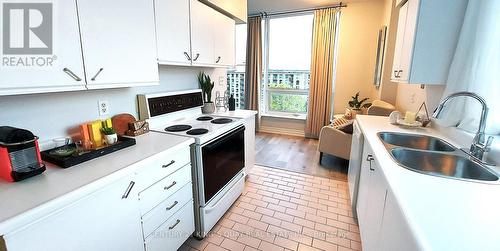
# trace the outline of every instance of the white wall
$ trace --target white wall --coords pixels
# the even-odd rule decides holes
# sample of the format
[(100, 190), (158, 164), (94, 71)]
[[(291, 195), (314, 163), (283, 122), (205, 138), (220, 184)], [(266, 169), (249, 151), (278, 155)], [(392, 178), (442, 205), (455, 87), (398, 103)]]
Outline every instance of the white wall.
[(443, 94), (445, 86), (443, 85), (434, 86), (432, 85), (425, 86), (425, 88), (421, 89), (420, 85), (412, 84), (399, 84), (397, 92), (396, 105), (397, 110), (402, 112), (411, 111), (416, 112), (422, 103), (425, 102), (431, 114), (437, 106), (438, 106)]
[[(98, 113), (98, 100), (109, 100), (110, 115), (104, 117), (109, 117), (121, 113), (130, 113), (138, 118), (136, 95), (138, 94), (190, 89), (198, 89), (197, 75), (200, 69), (211, 75), (212, 79), (216, 82), (214, 90), (226, 90), (226, 69), (221, 69), (160, 66), (160, 85), (151, 87), (129, 88), (56, 93), (10, 96), (0, 96), (0, 125), (8, 125), (28, 129), (41, 138), (41, 143), (55, 138), (62, 137), (75, 133), (78, 125), (90, 121), (101, 118)], [(218, 83), (220, 75), (222, 83)]]

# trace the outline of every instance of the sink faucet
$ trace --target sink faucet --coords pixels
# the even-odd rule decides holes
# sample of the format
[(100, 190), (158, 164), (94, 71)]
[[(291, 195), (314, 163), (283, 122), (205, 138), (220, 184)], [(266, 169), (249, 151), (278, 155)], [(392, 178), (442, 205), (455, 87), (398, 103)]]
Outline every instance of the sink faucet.
[(489, 151), (493, 140), (491, 135), (485, 143), (485, 132), (486, 122), (488, 114), (489, 109), (485, 101), (482, 97), (475, 93), (469, 92), (457, 92), (448, 96), (442, 100), (433, 115), (433, 118), (438, 118), (444, 108), (446, 103), (450, 100), (457, 97), (469, 97), (474, 99), (481, 103), (482, 109), (479, 126), (478, 130), (474, 138), (469, 151), (470, 155), (482, 161), (484, 153)]

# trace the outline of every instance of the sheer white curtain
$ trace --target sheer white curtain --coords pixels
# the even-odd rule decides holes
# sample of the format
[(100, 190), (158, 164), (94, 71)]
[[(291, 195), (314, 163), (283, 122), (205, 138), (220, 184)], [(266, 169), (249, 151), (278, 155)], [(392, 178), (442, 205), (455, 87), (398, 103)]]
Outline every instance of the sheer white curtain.
[[(459, 91), (467, 91), (474, 92), (485, 98), (490, 109), (487, 126), (487, 133), (492, 134), (500, 134), (500, 13), (500, 0), (470, 0), (466, 12), (459, 40), (449, 74), (446, 88), (444, 93), (444, 97), (452, 93)], [(457, 126), (468, 131), (475, 132), (478, 126), (481, 108), (478, 102), (472, 99), (463, 99), (459, 98), (449, 102), (445, 111), (441, 116), (440, 124), (447, 126)]]

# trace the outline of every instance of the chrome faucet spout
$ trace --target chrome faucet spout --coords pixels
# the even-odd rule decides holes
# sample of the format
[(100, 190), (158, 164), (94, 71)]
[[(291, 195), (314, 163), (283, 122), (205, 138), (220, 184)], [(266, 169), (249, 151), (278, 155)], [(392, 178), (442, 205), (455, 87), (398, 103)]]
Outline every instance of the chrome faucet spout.
[(474, 99), (478, 101), (482, 106), (481, 116), (480, 118), (478, 130), (471, 145), (470, 150), (470, 154), (478, 159), (482, 160), (485, 152), (489, 151), (490, 146), (492, 142), (493, 138), (490, 136), (486, 142), (485, 138), (485, 131), (487, 118), (489, 110), (486, 101), (482, 97), (475, 93), (471, 92), (467, 92), (457, 92), (450, 95), (443, 99), (433, 114), (433, 118), (438, 118), (441, 114), (445, 106), (448, 101), (457, 97), (469, 97)]

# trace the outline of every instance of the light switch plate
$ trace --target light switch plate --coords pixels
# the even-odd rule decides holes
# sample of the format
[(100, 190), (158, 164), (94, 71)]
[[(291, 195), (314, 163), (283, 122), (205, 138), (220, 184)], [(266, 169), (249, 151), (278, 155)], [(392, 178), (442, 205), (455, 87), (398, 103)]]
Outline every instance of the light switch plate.
[(98, 105), (99, 115), (101, 116), (108, 115), (109, 113), (109, 102), (107, 101), (100, 101), (102, 100), (98, 101)]

